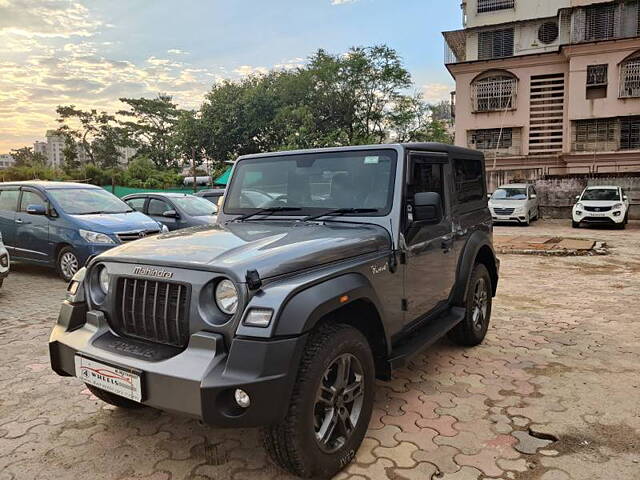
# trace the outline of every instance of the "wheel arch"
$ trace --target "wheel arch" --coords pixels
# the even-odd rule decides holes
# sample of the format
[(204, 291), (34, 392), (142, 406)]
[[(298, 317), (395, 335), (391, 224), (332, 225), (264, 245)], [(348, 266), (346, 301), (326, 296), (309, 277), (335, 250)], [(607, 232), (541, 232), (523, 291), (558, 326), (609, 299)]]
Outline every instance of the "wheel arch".
[(387, 360), (390, 350), (390, 340), (383, 324), (383, 310), (374, 289), (366, 277), (357, 273), (351, 273), (325, 281), (299, 292), (287, 302), (280, 314), (274, 336), (285, 336), (298, 335), (309, 332), (322, 324), (333, 322), (349, 325), (361, 332), (367, 339), (374, 355), (377, 376), (384, 379), (389, 374)]
[(459, 306), (463, 306), (469, 286), (469, 282), (474, 266), (479, 263), (483, 264), (487, 269), (491, 278), (492, 290), (492, 295), (495, 296), (497, 290), (499, 277), (498, 266), (499, 264), (497, 260), (493, 249), (490, 235), (484, 232), (476, 231), (467, 242), (465, 246), (459, 262), (457, 281), (453, 296), (453, 305)]

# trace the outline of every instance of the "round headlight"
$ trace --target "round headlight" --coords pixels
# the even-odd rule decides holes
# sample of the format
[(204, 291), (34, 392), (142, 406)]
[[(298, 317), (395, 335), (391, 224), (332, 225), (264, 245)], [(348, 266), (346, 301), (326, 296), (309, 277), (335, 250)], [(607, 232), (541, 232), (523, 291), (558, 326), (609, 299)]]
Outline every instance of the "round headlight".
[(215, 299), (220, 310), (226, 314), (231, 315), (236, 312), (238, 305), (238, 293), (235, 286), (232, 281), (225, 279), (218, 283), (215, 289)]
[(102, 267), (99, 273), (98, 277), (98, 281), (100, 288), (105, 295), (108, 293), (109, 287), (109, 275), (107, 270), (106, 267)]

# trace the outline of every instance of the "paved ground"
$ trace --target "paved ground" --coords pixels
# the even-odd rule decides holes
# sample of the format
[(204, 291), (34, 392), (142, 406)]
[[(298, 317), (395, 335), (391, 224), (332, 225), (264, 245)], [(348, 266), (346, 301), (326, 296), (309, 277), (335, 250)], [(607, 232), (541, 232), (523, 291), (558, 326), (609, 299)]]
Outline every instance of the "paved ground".
[[(496, 478), (522, 480), (634, 480), (640, 478), (640, 303), (640, 224), (632, 224), (627, 231), (573, 230), (558, 222), (538, 222), (532, 228), (499, 227), (496, 233), (587, 237), (607, 241), (611, 248), (610, 256), (578, 257), (503, 256), (502, 280), (493, 315), (493, 324), (484, 346), (464, 350), (443, 342), (415, 360), (407, 369), (398, 372), (393, 383), (378, 385), (376, 407), (367, 437), (353, 465), (338, 478), (453, 480)], [(213, 430), (188, 419), (151, 410), (124, 413), (99, 402), (75, 379), (57, 377), (48, 368), (47, 341), (65, 286), (48, 271), (18, 266), (0, 293), (0, 479), (238, 479), (289, 478), (268, 463), (255, 430)], [(560, 438), (551, 446), (528, 435), (528, 429)]]

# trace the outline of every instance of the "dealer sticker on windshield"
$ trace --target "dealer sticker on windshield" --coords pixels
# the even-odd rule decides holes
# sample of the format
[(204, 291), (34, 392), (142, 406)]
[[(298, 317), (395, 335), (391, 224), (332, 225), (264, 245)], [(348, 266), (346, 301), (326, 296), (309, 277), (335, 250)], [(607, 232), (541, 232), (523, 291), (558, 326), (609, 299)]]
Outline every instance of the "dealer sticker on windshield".
[(76, 376), (86, 383), (111, 393), (139, 402), (142, 400), (141, 378), (139, 374), (116, 367), (75, 355), (75, 366)]
[(378, 164), (379, 162), (379, 156), (366, 156), (364, 160), (364, 163), (367, 164)]

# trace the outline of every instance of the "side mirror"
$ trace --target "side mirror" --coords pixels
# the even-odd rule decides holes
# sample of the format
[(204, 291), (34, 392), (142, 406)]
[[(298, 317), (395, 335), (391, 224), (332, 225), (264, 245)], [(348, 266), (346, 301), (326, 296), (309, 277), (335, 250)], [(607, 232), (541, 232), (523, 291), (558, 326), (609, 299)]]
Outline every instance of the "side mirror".
[(32, 215), (46, 215), (47, 211), (46, 207), (42, 205), (28, 205), (26, 209), (26, 213)]
[(421, 192), (414, 195), (414, 207), (413, 218), (414, 222), (421, 222), (429, 224), (434, 224), (439, 223), (442, 219), (443, 214), (442, 209), (442, 200), (440, 194), (433, 192)]
[(536, 199), (537, 197), (537, 195), (536, 194), (532, 194), (530, 198), (532, 199)]
[(623, 201), (627, 201), (628, 200), (628, 196), (626, 195), (623, 196)]
[(492, 195), (491, 193), (487, 193), (487, 199), (491, 199)]
[(163, 217), (168, 218), (178, 218), (179, 216), (176, 210), (168, 210), (163, 213)]
[(574, 198), (577, 200), (581, 199), (580, 198), (580, 195), (578, 195)]

